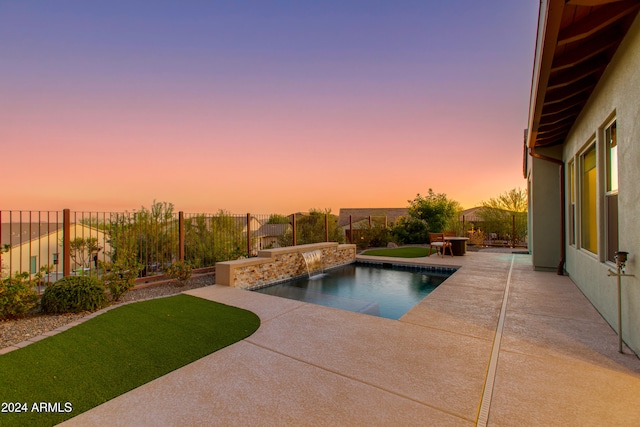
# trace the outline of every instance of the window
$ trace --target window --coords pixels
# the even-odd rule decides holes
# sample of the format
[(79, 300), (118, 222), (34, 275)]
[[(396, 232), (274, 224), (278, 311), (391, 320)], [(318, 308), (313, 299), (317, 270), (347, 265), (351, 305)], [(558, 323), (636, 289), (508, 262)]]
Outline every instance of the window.
[(575, 230), (576, 218), (575, 219), (576, 212), (575, 205), (576, 201), (575, 186), (575, 163), (572, 159), (568, 166), (569, 195), (570, 204), (569, 207), (569, 241), (571, 245), (575, 245), (576, 241), (576, 234)]
[(38, 272), (37, 263), (37, 256), (31, 256), (30, 259), (30, 272), (31, 274), (35, 274)]
[(618, 228), (618, 162), (617, 129), (615, 121), (604, 130), (604, 139), (606, 168), (605, 209), (606, 256), (608, 261), (615, 262), (615, 252), (618, 251), (618, 239), (619, 235)]
[(59, 254), (57, 253), (53, 253), (52, 256), (52, 262), (55, 266), (56, 265), (59, 263)]
[(581, 213), (580, 217), (581, 221), (581, 247), (593, 253), (597, 253), (597, 186), (596, 150), (594, 144), (581, 155)]

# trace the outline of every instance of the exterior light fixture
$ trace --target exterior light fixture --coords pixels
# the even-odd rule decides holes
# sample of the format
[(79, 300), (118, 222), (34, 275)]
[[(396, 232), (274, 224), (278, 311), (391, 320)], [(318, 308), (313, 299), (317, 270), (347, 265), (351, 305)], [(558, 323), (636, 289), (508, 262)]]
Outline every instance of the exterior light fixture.
[(626, 276), (631, 277), (635, 275), (625, 273), (626, 263), (628, 256), (628, 252), (622, 251), (615, 251), (615, 259), (617, 267), (617, 272), (609, 269), (608, 276), (617, 276), (617, 287), (618, 317), (618, 322), (619, 352), (623, 354), (622, 328), (621, 301), (621, 277)]
[(618, 268), (624, 271), (626, 263), (628, 256), (628, 252), (622, 251), (616, 251), (614, 257)]

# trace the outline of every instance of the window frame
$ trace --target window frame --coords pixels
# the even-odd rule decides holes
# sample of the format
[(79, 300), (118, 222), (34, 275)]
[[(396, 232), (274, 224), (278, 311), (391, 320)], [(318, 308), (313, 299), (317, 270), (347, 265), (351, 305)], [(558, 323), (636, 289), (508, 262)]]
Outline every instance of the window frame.
[[(608, 120), (601, 129), (603, 153), (603, 177), (602, 192), (603, 196), (602, 200), (603, 218), (602, 231), (603, 235), (602, 244), (603, 261), (615, 264), (615, 252), (619, 250), (619, 216), (618, 205), (619, 183), (619, 163), (617, 129), (617, 121), (615, 116)], [(615, 150), (611, 150), (610, 144), (612, 137), (615, 141)], [(615, 169), (615, 180), (612, 176), (612, 169)], [(614, 151), (615, 159), (612, 156), (612, 151)], [(611, 236), (615, 231), (615, 237)], [(613, 127), (614, 131), (610, 132)]]
[[(577, 225), (578, 247), (594, 257), (598, 257), (601, 252), (599, 246), (599, 229), (600, 225), (599, 218), (598, 175), (599, 167), (598, 145), (593, 135), (578, 155), (578, 167), (579, 173), (577, 181), (578, 185), (577, 190), (577, 194), (578, 198), (577, 203), (578, 213), (577, 217), (579, 224)], [(587, 155), (593, 155), (594, 166), (587, 171), (585, 170)], [(594, 170), (589, 178), (593, 181), (590, 186), (585, 183), (585, 173)], [(592, 190), (591, 197), (587, 197), (586, 191)], [(586, 205), (591, 201), (590, 209), (586, 209)], [(588, 237), (595, 239), (593, 243)], [(585, 229), (588, 225), (590, 230)]]
[(577, 195), (575, 169), (576, 161), (573, 157), (569, 160), (567, 168), (569, 201), (569, 222), (568, 226), (569, 236), (569, 244), (574, 247), (577, 247), (576, 230), (577, 221), (576, 214), (577, 216), (576, 205)]

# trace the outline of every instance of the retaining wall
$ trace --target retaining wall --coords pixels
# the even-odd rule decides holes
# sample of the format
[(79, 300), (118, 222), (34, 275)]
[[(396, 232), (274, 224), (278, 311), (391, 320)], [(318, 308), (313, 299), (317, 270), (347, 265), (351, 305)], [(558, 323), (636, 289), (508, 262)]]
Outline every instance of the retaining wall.
[(321, 249), (323, 265), (325, 269), (354, 262), (356, 254), (356, 245), (350, 244), (339, 244), (335, 242), (327, 242), (264, 250), (259, 251), (257, 257), (216, 263), (216, 284), (245, 289), (261, 287), (271, 284), (306, 275), (307, 269), (302, 253)]

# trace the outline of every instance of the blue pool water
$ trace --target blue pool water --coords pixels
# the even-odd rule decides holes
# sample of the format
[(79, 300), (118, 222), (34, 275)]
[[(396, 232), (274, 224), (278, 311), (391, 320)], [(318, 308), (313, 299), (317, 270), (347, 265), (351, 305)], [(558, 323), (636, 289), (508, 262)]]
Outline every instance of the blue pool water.
[(350, 311), (358, 312), (397, 320), (425, 297), (452, 274), (454, 270), (439, 272), (414, 269), (399, 266), (350, 264), (346, 266), (331, 270), (322, 275), (310, 278), (301, 278), (275, 285), (253, 290), (258, 292)]

